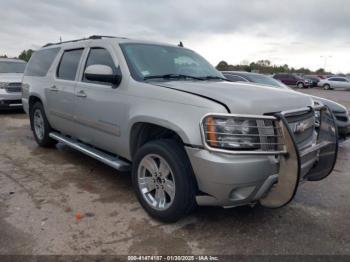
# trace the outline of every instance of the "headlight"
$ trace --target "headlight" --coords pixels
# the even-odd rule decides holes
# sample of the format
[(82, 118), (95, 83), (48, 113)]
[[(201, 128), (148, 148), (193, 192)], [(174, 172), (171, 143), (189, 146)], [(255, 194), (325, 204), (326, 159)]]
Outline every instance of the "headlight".
[(0, 82), (0, 89), (5, 89), (8, 85), (8, 83), (6, 82)]
[[(232, 150), (256, 150), (260, 149), (265, 150), (269, 149), (276, 150), (277, 140), (277, 136), (275, 133), (275, 127), (273, 126), (273, 122), (270, 118), (256, 119), (250, 117), (232, 116), (209, 115), (204, 118), (202, 124), (204, 138), (207, 145), (213, 148)], [(270, 145), (274, 148), (269, 148)]]

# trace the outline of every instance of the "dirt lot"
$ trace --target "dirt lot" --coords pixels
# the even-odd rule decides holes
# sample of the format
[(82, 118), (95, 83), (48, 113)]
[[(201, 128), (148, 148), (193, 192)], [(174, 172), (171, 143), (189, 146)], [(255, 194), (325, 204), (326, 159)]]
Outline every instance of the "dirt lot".
[[(112, 169), (94, 160), (64, 146), (58, 146), (58, 149), (45, 149), (37, 147), (29, 127), (29, 121), (24, 113), (0, 113), (0, 254), (185, 254), (350, 254), (350, 186), (350, 142), (342, 142), (337, 164), (332, 175), (323, 181), (303, 184), (299, 190), (295, 199), (289, 206), (278, 210), (244, 207), (234, 209), (210, 208), (201, 208), (185, 219), (170, 225), (157, 222), (147, 216), (138, 203), (134, 195), (129, 174), (119, 174)], [(302, 91), (338, 101), (350, 108), (350, 92), (342, 91), (326, 91), (313, 89)], [(83, 216), (78, 221), (75, 216), (78, 212)]]

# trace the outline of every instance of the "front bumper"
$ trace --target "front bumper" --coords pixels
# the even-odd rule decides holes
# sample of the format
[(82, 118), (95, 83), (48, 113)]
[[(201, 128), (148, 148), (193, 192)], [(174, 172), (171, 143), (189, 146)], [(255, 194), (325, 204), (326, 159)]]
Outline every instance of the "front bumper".
[(0, 89), (0, 109), (5, 109), (18, 108), (22, 108), (21, 93), (15, 92), (17, 93), (7, 93), (4, 89)]
[[(199, 205), (211, 205), (229, 207), (244, 205), (259, 201), (266, 206), (273, 207), (283, 206), (292, 200), (297, 190), (300, 181), (305, 180), (320, 180), (329, 175), (333, 168), (335, 163), (338, 147), (338, 142), (335, 134), (336, 130), (334, 123), (334, 118), (327, 108), (322, 118), (317, 143), (301, 151), (298, 149), (288, 124), (282, 115), (278, 116), (284, 129), (285, 134), (286, 154), (262, 155), (247, 155), (231, 154), (216, 152), (204, 149), (185, 147), (193, 168), (197, 181), (199, 193), (196, 199)], [(332, 123), (326, 122), (332, 120)]]
[(347, 112), (333, 112), (334, 115), (336, 119), (336, 124), (338, 129), (338, 133), (340, 137), (347, 137), (350, 133), (350, 118)]

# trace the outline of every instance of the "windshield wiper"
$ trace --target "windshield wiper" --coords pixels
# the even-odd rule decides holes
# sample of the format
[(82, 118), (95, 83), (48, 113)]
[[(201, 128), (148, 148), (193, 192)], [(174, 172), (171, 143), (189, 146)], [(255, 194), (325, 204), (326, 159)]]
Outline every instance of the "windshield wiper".
[(154, 75), (146, 76), (145, 75), (144, 80), (153, 79), (161, 78), (166, 79), (184, 79), (189, 78), (199, 80), (204, 80), (204, 79), (200, 77), (190, 76), (192, 75), (176, 74), (165, 74), (163, 75)]

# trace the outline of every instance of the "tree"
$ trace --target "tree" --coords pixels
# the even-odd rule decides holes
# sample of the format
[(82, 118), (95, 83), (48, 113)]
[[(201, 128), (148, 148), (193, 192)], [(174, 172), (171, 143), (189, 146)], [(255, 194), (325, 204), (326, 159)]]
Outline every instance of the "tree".
[(220, 61), (216, 67), (218, 70), (223, 71), (228, 70), (228, 63), (225, 61)]
[(28, 62), (34, 51), (31, 49), (27, 49), (29, 50), (23, 50), (19, 56), (17, 57), (20, 59)]
[(0, 55), (0, 58), (8, 58), (6, 54), (2, 55)]

